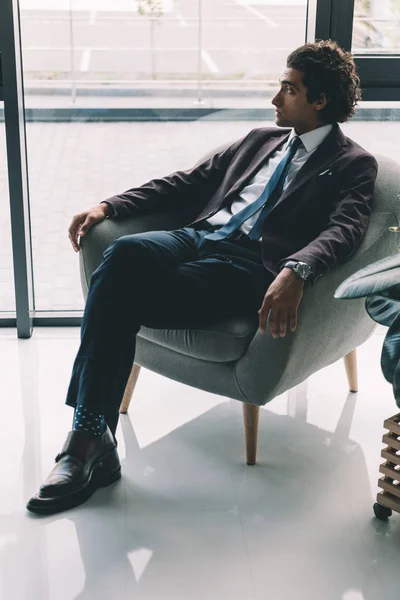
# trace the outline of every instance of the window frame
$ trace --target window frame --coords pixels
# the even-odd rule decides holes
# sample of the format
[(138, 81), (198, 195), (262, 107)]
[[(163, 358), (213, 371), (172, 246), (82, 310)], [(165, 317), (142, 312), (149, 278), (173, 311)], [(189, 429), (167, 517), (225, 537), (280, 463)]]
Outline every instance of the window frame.
[[(33, 325), (67, 326), (76, 326), (80, 324), (82, 311), (72, 311), (68, 314), (59, 311), (43, 314), (35, 311), (34, 304), (32, 251), (26, 142), (25, 131), (25, 116), (19, 6), (18, 0), (1, 0), (0, 5), (0, 102), (4, 102), (7, 148), (14, 272), (14, 282), (16, 301), (16, 314), (0, 314), (0, 327), (17, 326), (18, 337), (26, 338), (31, 336)], [(306, 40), (334, 38), (345, 50), (351, 50), (354, 20), (354, 10), (355, 0), (307, 0)], [(395, 101), (400, 99), (400, 80), (395, 76), (400, 67), (400, 54), (382, 55), (361, 54), (355, 54), (355, 60), (360, 76), (364, 100)]]

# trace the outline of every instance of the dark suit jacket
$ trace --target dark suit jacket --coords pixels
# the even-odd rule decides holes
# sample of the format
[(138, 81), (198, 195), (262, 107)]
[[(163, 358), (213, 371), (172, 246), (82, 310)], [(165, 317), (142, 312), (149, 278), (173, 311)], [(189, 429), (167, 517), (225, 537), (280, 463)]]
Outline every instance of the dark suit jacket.
[[(266, 218), (262, 229), (262, 259), (266, 269), (275, 275), (288, 259), (307, 262), (313, 269), (314, 277), (318, 278), (329, 269), (349, 258), (359, 245), (366, 231), (372, 207), (373, 192), (377, 171), (377, 163), (373, 156), (343, 134), (337, 124), (296, 175), (294, 179)], [(190, 225), (209, 217), (225, 206), (246, 186), (257, 171), (287, 139), (291, 129), (273, 128), (257, 128), (224, 150), (216, 154), (196, 167), (185, 171), (179, 171), (160, 179), (156, 179), (106, 200), (114, 207), (117, 219), (148, 213), (175, 211), (185, 217), (184, 222)]]

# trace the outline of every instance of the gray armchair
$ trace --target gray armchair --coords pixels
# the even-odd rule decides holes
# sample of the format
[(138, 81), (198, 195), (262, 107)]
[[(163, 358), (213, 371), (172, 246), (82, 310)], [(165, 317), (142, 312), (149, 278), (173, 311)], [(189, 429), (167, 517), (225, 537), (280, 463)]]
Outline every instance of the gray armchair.
[[(142, 327), (138, 335), (135, 360), (119, 412), (126, 413), (141, 366), (182, 383), (243, 402), (247, 464), (255, 464), (256, 458), (259, 407), (305, 380), (313, 373), (344, 357), (350, 391), (357, 391), (356, 348), (368, 339), (376, 325), (366, 313), (363, 299), (343, 302), (334, 298), (334, 292), (342, 281), (360, 268), (396, 252), (398, 237), (388, 232), (388, 226), (399, 226), (400, 202), (400, 165), (385, 157), (377, 157), (379, 170), (376, 187), (374, 208), (368, 231), (361, 245), (349, 262), (334, 269), (312, 285), (306, 286), (299, 312), (298, 326), (296, 332), (278, 340), (273, 339), (268, 330), (264, 335), (258, 331), (258, 314), (250, 315), (246, 318), (231, 319), (212, 324), (203, 329), (165, 330)], [(108, 219), (95, 226), (82, 240), (82, 249), (80, 253), (81, 280), (85, 298), (92, 273), (101, 262), (102, 254), (113, 240), (127, 234), (160, 229), (172, 229), (186, 225), (172, 214), (158, 214), (123, 220)]]

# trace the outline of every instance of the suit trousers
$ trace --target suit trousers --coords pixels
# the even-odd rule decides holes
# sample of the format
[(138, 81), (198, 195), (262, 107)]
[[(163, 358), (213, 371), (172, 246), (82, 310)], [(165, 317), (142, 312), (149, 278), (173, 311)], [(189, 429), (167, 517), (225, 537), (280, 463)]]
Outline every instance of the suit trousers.
[(201, 327), (224, 319), (257, 313), (273, 277), (261, 264), (261, 242), (248, 240), (247, 235), (238, 240), (211, 241), (203, 239), (209, 229), (185, 227), (171, 231), (155, 231), (123, 236), (112, 243), (103, 255), (103, 260), (92, 276), (81, 328), (81, 343), (74, 363), (66, 401), (69, 406), (83, 405), (90, 410), (97, 410), (105, 414), (107, 423), (114, 435), (118, 422), (119, 408), (135, 356), (135, 337), (142, 325), (154, 328), (180, 329)]

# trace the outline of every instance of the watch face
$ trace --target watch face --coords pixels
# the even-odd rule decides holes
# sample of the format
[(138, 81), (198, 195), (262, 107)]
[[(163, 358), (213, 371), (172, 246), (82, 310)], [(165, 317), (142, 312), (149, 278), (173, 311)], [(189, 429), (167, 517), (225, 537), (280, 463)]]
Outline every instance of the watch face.
[(298, 263), (296, 266), (296, 271), (302, 279), (306, 280), (310, 277), (311, 273), (311, 268), (310, 266), (306, 264)]

